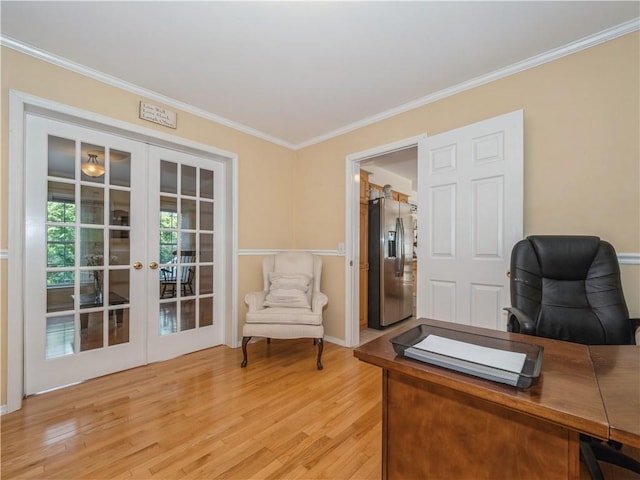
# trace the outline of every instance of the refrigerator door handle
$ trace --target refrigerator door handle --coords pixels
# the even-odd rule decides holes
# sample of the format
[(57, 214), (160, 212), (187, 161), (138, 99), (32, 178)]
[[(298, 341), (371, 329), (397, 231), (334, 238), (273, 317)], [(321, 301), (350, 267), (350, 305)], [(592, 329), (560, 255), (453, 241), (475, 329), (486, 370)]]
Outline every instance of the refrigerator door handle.
[(395, 277), (401, 277), (403, 271), (402, 267), (403, 259), (403, 245), (404, 237), (403, 232), (402, 221), (399, 216), (396, 220), (396, 247), (395, 270)]
[(400, 265), (399, 275), (401, 278), (404, 274), (405, 262), (405, 233), (404, 226), (402, 218), (399, 218), (399, 223), (401, 235), (400, 246), (400, 256), (401, 260)]

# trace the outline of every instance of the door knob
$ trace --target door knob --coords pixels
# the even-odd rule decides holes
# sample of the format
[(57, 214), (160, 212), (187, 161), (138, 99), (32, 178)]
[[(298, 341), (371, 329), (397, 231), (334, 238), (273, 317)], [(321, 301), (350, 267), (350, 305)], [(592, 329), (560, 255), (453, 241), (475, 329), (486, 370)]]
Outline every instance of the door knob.
[(157, 262), (151, 262), (149, 266), (151, 269), (156, 270), (158, 267), (159, 266)]
[(143, 266), (141, 262), (135, 262), (133, 265), (134, 269), (138, 270), (142, 269)]
[(511, 274), (510, 270), (509, 272), (508, 270), (506, 273), (507, 278), (510, 278)]

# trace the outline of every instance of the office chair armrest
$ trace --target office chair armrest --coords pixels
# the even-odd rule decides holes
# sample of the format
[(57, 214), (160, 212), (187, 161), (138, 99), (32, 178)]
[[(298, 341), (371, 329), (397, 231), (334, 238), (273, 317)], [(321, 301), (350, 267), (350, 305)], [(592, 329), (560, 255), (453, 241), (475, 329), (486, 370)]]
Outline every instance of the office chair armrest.
[(531, 335), (535, 335), (535, 324), (525, 313), (518, 309), (513, 307), (504, 308), (508, 313), (507, 330), (510, 332), (526, 334)]
[(250, 313), (251, 312), (265, 309), (263, 304), (267, 295), (267, 291), (258, 291), (256, 292), (250, 292), (245, 295), (245, 303), (248, 305)]
[(312, 300), (312, 311), (315, 313), (321, 313), (324, 306), (328, 303), (328, 299), (327, 295), (321, 292), (314, 292)]

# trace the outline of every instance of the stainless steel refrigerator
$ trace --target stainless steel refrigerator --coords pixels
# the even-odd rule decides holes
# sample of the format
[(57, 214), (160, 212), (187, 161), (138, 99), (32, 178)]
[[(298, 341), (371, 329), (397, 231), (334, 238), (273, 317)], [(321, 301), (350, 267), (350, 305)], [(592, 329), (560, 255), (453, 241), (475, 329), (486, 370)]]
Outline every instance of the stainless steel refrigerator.
[(412, 315), (413, 305), (412, 293), (413, 287), (412, 269), (413, 247), (413, 225), (409, 204), (386, 198), (369, 200), (368, 262), (369, 260), (368, 291), (368, 327), (380, 329), (407, 318)]

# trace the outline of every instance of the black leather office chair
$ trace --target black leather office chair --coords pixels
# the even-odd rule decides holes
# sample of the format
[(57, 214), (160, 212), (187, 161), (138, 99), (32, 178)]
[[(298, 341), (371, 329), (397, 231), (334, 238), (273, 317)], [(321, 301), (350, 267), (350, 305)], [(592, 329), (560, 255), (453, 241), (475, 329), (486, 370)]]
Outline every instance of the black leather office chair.
[[(510, 282), (512, 307), (508, 308), (508, 331), (591, 345), (602, 344), (635, 344), (635, 330), (640, 324), (640, 319), (630, 319), (623, 294), (617, 257), (612, 245), (596, 236), (530, 236), (514, 245), (511, 257)], [(614, 442), (604, 442), (581, 434), (580, 444), (581, 456), (594, 480), (604, 479), (597, 460), (615, 464), (640, 474), (640, 463), (620, 452), (621, 445)]]

